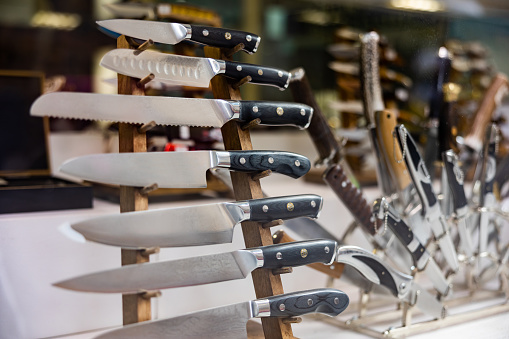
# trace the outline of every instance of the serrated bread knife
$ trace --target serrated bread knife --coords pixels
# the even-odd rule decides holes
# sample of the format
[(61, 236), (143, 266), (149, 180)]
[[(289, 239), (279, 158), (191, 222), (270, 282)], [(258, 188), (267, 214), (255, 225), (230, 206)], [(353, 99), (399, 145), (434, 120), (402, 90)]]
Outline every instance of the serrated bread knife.
[(79, 232), (85, 239), (105, 244), (129, 248), (166, 247), (193, 246), (222, 243), (228, 243), (232, 241), (234, 226), (243, 221), (249, 221), (267, 222), (278, 219), (289, 219), (301, 217), (317, 218), (322, 208), (322, 197), (315, 195), (296, 195), (232, 202), (228, 202), (173, 208), (156, 209), (144, 211), (129, 212), (104, 216), (81, 221), (70, 224), (72, 230)]
[(83, 156), (68, 160), (60, 168), (61, 172), (91, 181), (109, 184), (139, 187), (144, 187), (155, 183), (161, 188), (180, 188), (207, 187), (206, 172), (209, 168), (220, 167), (235, 171), (250, 172), (269, 170), (295, 178), (299, 178), (308, 172), (310, 168), (310, 161), (305, 157), (291, 152), (250, 150), (248, 151), (205, 151), (118, 153), (98, 154)]
[(182, 41), (187, 40), (203, 44), (224, 48), (232, 48), (241, 43), (244, 45), (243, 50), (251, 54), (257, 51), (261, 38), (256, 35), (251, 33), (223, 28), (202, 26), (186, 24), (144, 20), (122, 19), (110, 19), (112, 20), (95, 21), (99, 26), (113, 32), (139, 39), (147, 40), (151, 39), (155, 42), (174, 45)]
[(88, 292), (109, 293), (138, 293), (142, 291), (191, 286), (241, 279), (245, 278), (254, 270), (258, 268), (274, 269), (284, 267), (296, 267), (319, 262), (329, 264), (333, 263), (336, 253), (336, 242), (332, 240), (320, 239), (265, 246), (222, 253), (181, 259), (177, 260), (128, 265), (106, 271), (98, 272), (65, 280), (54, 284), (56, 286), (72, 290)]
[(209, 87), (210, 80), (217, 74), (223, 74), (227, 77), (240, 80), (248, 76), (252, 77), (250, 83), (275, 86), (283, 90), (287, 88), (290, 80), (290, 73), (278, 69), (262, 66), (208, 58), (175, 55), (148, 50), (140, 51), (129, 49), (115, 49), (105, 54), (100, 63), (104, 67), (125, 75), (138, 78), (143, 78), (150, 74), (154, 75), (156, 80), (166, 83), (199, 87)]
[(153, 96), (113, 95), (90, 93), (61, 92), (55, 92), (41, 96), (32, 104), (30, 112), (31, 116), (48, 116), (52, 117), (108, 121), (145, 124), (153, 121), (157, 124), (164, 125), (170, 125), (208, 127), (221, 127), (230, 120), (236, 120), (242, 123), (246, 123), (259, 118), (262, 125), (285, 125), (294, 126), (304, 129), (309, 126), (313, 113), (313, 109), (307, 105), (288, 102), (250, 101), (238, 101), (214, 99), (202, 99)]
[(247, 338), (246, 322), (253, 317), (294, 317), (316, 312), (331, 316), (336, 316), (346, 309), (349, 303), (349, 298), (344, 292), (334, 289), (316, 289), (306, 291), (283, 294), (206, 310), (190, 313), (172, 318), (144, 322), (125, 326), (119, 329), (100, 335), (97, 339), (132, 338), (139, 338), (154, 339), (159, 338), (174, 339), (222, 338), (229, 339)]

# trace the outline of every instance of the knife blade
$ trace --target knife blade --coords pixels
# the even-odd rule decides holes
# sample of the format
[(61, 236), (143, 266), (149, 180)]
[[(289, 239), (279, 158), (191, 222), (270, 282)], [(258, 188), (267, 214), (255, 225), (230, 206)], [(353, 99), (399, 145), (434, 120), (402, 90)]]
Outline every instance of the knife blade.
[(256, 52), (260, 42), (261, 38), (254, 34), (246, 32), (224, 28), (185, 24), (156, 21), (125, 19), (113, 19), (109, 20), (95, 21), (99, 26), (108, 30), (124, 35), (139, 39), (148, 40), (150, 39), (155, 42), (174, 45), (184, 40), (188, 40), (202, 44), (223, 48), (232, 48), (241, 43), (244, 45), (243, 51), (251, 54)]
[(145, 291), (199, 285), (246, 278), (252, 271), (258, 268), (272, 269), (284, 267), (296, 267), (314, 263), (320, 263), (331, 264), (335, 258), (337, 244), (334, 240), (321, 239), (265, 246), (240, 250), (232, 252), (187, 258), (176, 260), (122, 266), (122, 267), (81, 276), (55, 283), (54, 286), (77, 291), (103, 293), (115, 293), (130, 294)]
[(434, 296), (415, 282), (412, 276), (399, 272), (383, 262), (379, 257), (366, 250), (356, 246), (343, 246), (338, 248), (336, 259), (337, 262), (349, 265), (356, 269), (367, 279), (374, 283), (385, 287), (399, 300), (407, 303), (412, 306), (415, 306), (425, 313), (432, 316), (436, 319), (444, 318), (446, 314), (446, 310), (443, 304)]
[(336, 316), (346, 309), (349, 303), (349, 298), (344, 292), (333, 289), (316, 289), (306, 291), (290, 293), (199, 311), (172, 318), (144, 322), (125, 326), (119, 329), (100, 335), (97, 339), (130, 338), (196, 339), (205, 337), (230, 339), (247, 338), (246, 324), (248, 320), (254, 317), (286, 317), (299, 316), (316, 312), (331, 316)]
[(403, 125), (396, 126), (396, 136), (402, 153), (405, 154), (404, 159), (417, 192), (422, 204), (421, 215), (422, 221), (429, 224), (436, 240), (448, 264), (453, 271), (457, 271), (459, 267), (457, 255), (455, 248), (449, 233), (449, 228), (440, 208), (438, 200), (434, 192), (427, 169), (421, 157), (415, 142)]
[(239, 80), (251, 76), (251, 83), (274, 86), (283, 90), (287, 88), (290, 80), (290, 74), (286, 71), (268, 67), (209, 58), (193, 57), (175, 55), (147, 50), (141, 51), (129, 49), (116, 49), (106, 53), (100, 62), (101, 66), (112, 70), (118, 73), (138, 78), (142, 78), (150, 74), (154, 74), (154, 79), (165, 83), (199, 87), (209, 87), (210, 80), (217, 74), (223, 74), (227, 77)]
[(150, 96), (113, 95), (90, 93), (62, 92), (56, 92), (41, 96), (32, 104), (30, 112), (31, 116), (49, 116), (63, 118), (83, 119), (145, 124), (153, 121), (157, 124), (166, 125), (213, 127), (221, 127), (230, 120), (236, 120), (242, 123), (246, 123), (258, 118), (261, 125), (286, 125), (298, 127), (303, 130), (309, 126), (313, 113), (313, 108), (303, 104), (287, 102), (253, 101), (239, 101), (215, 99), (204, 99)]
[(251, 172), (269, 170), (295, 178), (299, 178), (308, 172), (311, 166), (309, 161), (306, 157), (290, 152), (251, 150), (247, 151), (205, 151), (171, 152), (117, 153), (87, 155), (68, 160), (60, 166), (60, 171), (87, 180), (104, 183), (128, 186), (143, 187), (156, 183), (160, 188), (176, 188), (207, 187), (205, 172), (210, 168), (217, 167), (227, 168), (234, 171)]
[(375, 200), (373, 207), (373, 215), (379, 220), (384, 222), (388, 228), (383, 228), (386, 233), (389, 227), (394, 234), (405, 247), (413, 259), (414, 267), (419, 271), (424, 271), (431, 281), (436, 290), (443, 296), (448, 295), (451, 289), (451, 286), (445, 277), (442, 271), (425, 247), (414, 234), (411, 229), (404, 221), (396, 210), (387, 202), (385, 198)]
[(315, 195), (295, 195), (233, 202), (228, 202), (173, 208), (157, 209), (108, 215), (71, 223), (69, 226), (88, 240), (110, 245), (129, 248), (168, 247), (191, 246), (224, 243), (228, 243), (232, 241), (234, 226), (246, 220), (262, 222), (267, 222), (278, 219), (289, 219), (301, 217), (317, 218), (322, 208), (322, 197)]

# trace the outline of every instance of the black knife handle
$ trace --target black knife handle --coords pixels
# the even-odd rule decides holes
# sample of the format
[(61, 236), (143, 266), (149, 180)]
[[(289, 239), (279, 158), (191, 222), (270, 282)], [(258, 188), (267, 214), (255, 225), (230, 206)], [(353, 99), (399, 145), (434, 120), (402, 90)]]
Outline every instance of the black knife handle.
[(349, 303), (349, 298), (344, 292), (334, 289), (325, 288), (285, 294), (266, 298), (269, 301), (271, 317), (288, 317), (299, 316), (311, 313), (321, 313), (330, 316), (336, 316), (346, 309)]
[(436, 70), (434, 76), (433, 88), (430, 100), (429, 107), (429, 119), (439, 119), (440, 113), (442, 111), (443, 97), (443, 85), (449, 81), (449, 74), (450, 72), (452, 59), (449, 52), (445, 47), (441, 47), (439, 50), (436, 61)]
[(241, 63), (229, 61), (225, 61), (225, 76), (239, 80), (249, 76), (251, 77), (251, 83), (274, 86), (278, 87), (282, 90), (286, 89), (288, 86), (290, 78), (290, 73), (286, 71), (273, 68), (250, 64)]
[(243, 49), (247, 53), (251, 54), (256, 52), (261, 39), (259, 36), (251, 33), (223, 28), (209, 27), (205, 26), (191, 25), (191, 40), (207, 45), (224, 48), (232, 48), (241, 43), (245, 45)]
[(455, 211), (459, 210), (468, 204), (465, 193), (464, 188), (464, 174), (458, 164), (458, 158), (452, 149), (442, 153), (442, 157), (447, 178), (452, 194), (453, 199), (453, 203)]
[(309, 159), (301, 155), (294, 153), (278, 151), (259, 151), (254, 150), (250, 151), (229, 151), (230, 155), (230, 169), (237, 171), (242, 171), (246, 172), (270, 170), (294, 178), (298, 178), (303, 176), (310, 170), (311, 166)]
[(310, 124), (314, 109), (307, 105), (289, 102), (250, 101), (240, 101), (240, 113), (239, 120), (247, 122), (258, 118), (261, 120), (260, 124), (265, 125), (275, 125), (279, 126), (283, 125), (296, 126), (302, 129), (307, 128)]
[(352, 257), (362, 262), (370, 268), (377, 276), (381, 285), (389, 289), (394, 296), (398, 296), (398, 288), (395, 281), (390, 273), (384, 265), (380, 261), (368, 256), (360, 255), (355, 255)]
[(322, 208), (322, 197), (317, 195), (305, 194), (300, 195), (276, 197), (249, 200), (248, 202), (250, 207), (250, 220), (263, 222), (267, 222), (282, 218), (283, 220), (301, 217), (317, 218)]
[(317, 263), (331, 264), (335, 257), (337, 244), (334, 240), (324, 239), (317, 239), (279, 244), (260, 247), (258, 248), (263, 251), (264, 265), (261, 267), (271, 269), (285, 267), (294, 267)]

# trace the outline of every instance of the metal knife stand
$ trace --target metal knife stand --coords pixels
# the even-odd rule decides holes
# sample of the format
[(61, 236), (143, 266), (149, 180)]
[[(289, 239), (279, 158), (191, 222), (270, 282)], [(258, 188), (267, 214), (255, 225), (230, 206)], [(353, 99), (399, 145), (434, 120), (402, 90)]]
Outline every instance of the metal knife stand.
[[(234, 194), (237, 201), (242, 200), (264, 198), (259, 179), (269, 174), (269, 171), (252, 175), (248, 173), (230, 172), (231, 176)], [(226, 150), (253, 150), (248, 127), (257, 124), (256, 120), (244, 126), (234, 121), (230, 121), (221, 128), (224, 144)], [(284, 293), (279, 273), (268, 270), (256, 270), (252, 272), (252, 276), (256, 297), (261, 298)], [(269, 227), (279, 225), (278, 221), (264, 225), (256, 222), (248, 221), (242, 223), (242, 230), (246, 247), (264, 246), (273, 244), (271, 233)], [(261, 319), (265, 338), (294, 338), (290, 323), (300, 321), (300, 318), (292, 318), (284, 319), (267, 317)], [(241, 100), (239, 87), (250, 79), (243, 79), (239, 83), (233, 84), (223, 77), (216, 76), (210, 82), (215, 99)], [(230, 51), (206, 46), (204, 49), (205, 57), (227, 60), (231, 60), (232, 55), (239, 50), (240, 45)]]

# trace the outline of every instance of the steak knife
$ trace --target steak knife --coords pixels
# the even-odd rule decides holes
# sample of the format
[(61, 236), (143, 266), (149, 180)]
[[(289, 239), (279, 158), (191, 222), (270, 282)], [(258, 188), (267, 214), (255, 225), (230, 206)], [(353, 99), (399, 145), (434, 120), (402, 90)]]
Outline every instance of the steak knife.
[(349, 298), (344, 292), (333, 289), (316, 289), (300, 292), (290, 293), (209, 309), (167, 319), (149, 321), (125, 326), (119, 329), (100, 335), (97, 339), (132, 338), (152, 338), (178, 339), (219, 338), (232, 339), (247, 338), (246, 322), (253, 317), (294, 317), (316, 312), (331, 316), (336, 316), (346, 309), (349, 303)]
[(250, 83), (275, 86), (283, 90), (287, 88), (290, 80), (290, 74), (286, 71), (262, 66), (208, 58), (181, 56), (147, 50), (143, 51), (128, 49), (115, 49), (105, 54), (100, 63), (104, 67), (125, 75), (138, 78), (143, 78), (150, 74), (154, 74), (154, 79), (165, 83), (199, 87), (209, 87), (210, 80), (217, 74), (223, 74), (227, 77), (240, 80), (248, 76), (252, 77)]
[(184, 40), (188, 40), (202, 44), (223, 48), (232, 48), (241, 43), (245, 46), (243, 50), (251, 54), (256, 52), (260, 42), (261, 38), (256, 35), (251, 33), (224, 28), (212, 27), (156, 21), (125, 19), (113, 19), (95, 22), (101, 27), (119, 34), (139, 39), (147, 40), (151, 39), (155, 42), (174, 45)]
[(144, 124), (153, 121), (157, 124), (168, 125), (211, 127), (222, 127), (227, 121), (234, 120), (245, 123), (260, 118), (262, 125), (290, 125), (304, 129), (309, 126), (313, 113), (313, 108), (303, 104), (287, 102), (253, 101), (238, 101), (215, 99), (180, 98), (174, 97), (152, 96), (113, 95), (90, 93), (62, 92), (54, 92), (40, 97), (31, 105), (31, 116), (49, 116), (63, 118), (69, 118), (95, 120), (104, 120), (117, 122), (138, 123)]
[(53, 284), (62, 288), (79, 291), (103, 293), (138, 293), (142, 291), (199, 285), (246, 278), (252, 271), (258, 268), (274, 269), (284, 267), (295, 267), (319, 262), (329, 264), (333, 263), (336, 253), (336, 242), (332, 240), (321, 239), (280, 244), (240, 250), (232, 252), (187, 258), (176, 260), (130, 265), (77, 277)]
[[(405, 154), (404, 159), (417, 192), (422, 204), (420, 219), (414, 219), (414, 222), (418, 220), (429, 224), (436, 240), (447, 262), (453, 271), (457, 271), (459, 267), (457, 255), (455, 248), (449, 233), (449, 228), (444, 216), (441, 211), (439, 203), (432, 187), (429, 174), (415, 142), (403, 125), (396, 126), (396, 136), (402, 153)], [(415, 227), (422, 227), (422, 225), (415, 225)]]
[(236, 171), (247, 172), (269, 170), (295, 178), (299, 178), (308, 172), (310, 168), (310, 161), (305, 157), (291, 152), (250, 150), (248, 151), (200, 151), (178, 152), (153, 152), (96, 154), (78, 157), (67, 161), (61, 166), (60, 171), (87, 180), (110, 184), (140, 187), (144, 187), (155, 183), (161, 188), (176, 188), (207, 187), (206, 172), (209, 168), (220, 167)]
[(289, 219), (301, 217), (317, 218), (322, 208), (322, 197), (315, 195), (296, 195), (232, 202), (228, 202), (173, 208), (157, 209), (116, 214), (104, 216), (77, 222), (70, 224), (71, 229), (81, 234), (85, 239), (105, 244), (129, 248), (168, 247), (193, 246), (231, 242), (235, 225), (248, 220), (262, 222), (267, 222), (278, 219)]

